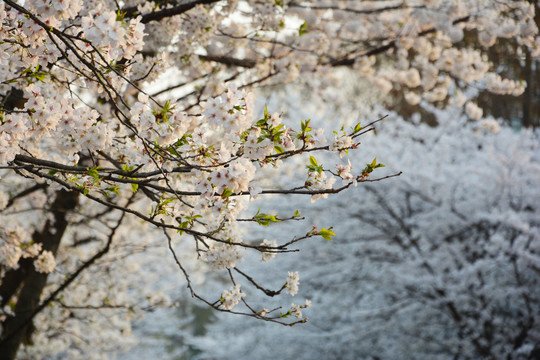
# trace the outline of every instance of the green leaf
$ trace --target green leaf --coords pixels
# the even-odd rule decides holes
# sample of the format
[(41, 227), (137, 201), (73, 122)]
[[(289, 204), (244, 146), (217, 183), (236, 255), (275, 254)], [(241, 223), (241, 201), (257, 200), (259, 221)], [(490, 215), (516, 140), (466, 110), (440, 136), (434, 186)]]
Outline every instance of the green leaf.
[(304, 121), (301, 121), (301, 129), (302, 133), (308, 132), (312, 130), (311, 129), (309, 126), (311, 120), (310, 119), (306, 119), (304, 123)]
[(101, 167), (95, 167), (91, 168), (87, 168), (88, 175), (92, 177), (94, 179), (99, 182), (101, 179), (99, 176), (99, 175), (98, 171), (102, 169)]
[(271, 222), (272, 223), (280, 222), (281, 221), (276, 218), (276, 216), (263, 213), (259, 213), (260, 209), (259, 207), (259, 210), (255, 216), (254, 217), (258, 224), (264, 226), (269, 226)]
[(44, 81), (46, 78), (48, 74), (43, 72), (37, 72), (33, 74), (36, 79), (42, 82), (44, 82)]
[(138, 189), (139, 185), (135, 183), (131, 183), (131, 186), (133, 193), (136, 193)]
[(169, 112), (171, 109), (171, 105), (170, 100), (167, 100), (162, 109), (163, 112)]
[(118, 188), (118, 186), (111, 186), (106, 189), (118, 195), (120, 195)]
[(120, 10), (118, 10), (117, 13), (116, 17), (116, 21), (123, 21), (123, 20), (125, 17), (127, 13)]
[(281, 146), (277, 145), (275, 145), (274, 148), (277, 154), (280, 154), (284, 152), (284, 150)]
[(315, 167), (319, 167), (318, 166), (316, 159), (312, 156), (310, 154), (310, 158), (309, 160), (311, 165)]
[(165, 199), (161, 199), (161, 201), (160, 205), (163, 206), (167, 205), (168, 204), (173, 202), (174, 201), (173, 198), (169, 198)]
[(97, 170), (94, 169), (90, 169), (89, 168), (88, 173), (92, 178), (99, 179), (99, 175), (97, 171)]
[(356, 124), (353, 130), (353, 133), (357, 133), (363, 129), (363, 128), (360, 124), (359, 122), (358, 124)]
[(369, 174), (369, 173), (373, 172), (373, 170), (380, 167), (384, 167), (386, 165), (382, 164), (378, 164), (376, 163), (376, 159), (375, 159), (370, 163), (366, 164), (366, 166), (363, 171), (363, 173)]
[(226, 188), (225, 189), (222, 194), (221, 196), (224, 200), (225, 199), (231, 196), (233, 193), (230, 189)]
[(298, 31), (299, 35), (300, 36), (301, 36), (306, 33), (308, 32), (307, 29), (307, 22), (305, 22), (301, 25), (300, 26)]
[(323, 166), (318, 164), (316, 160), (313, 156), (310, 156), (310, 165), (305, 166), (308, 170), (308, 172), (317, 172), (320, 174), (323, 170)]
[(297, 210), (295, 210), (294, 215), (295, 218), (300, 217), (301, 217), (301, 213)]
[(319, 231), (319, 235), (323, 237), (323, 239), (330, 241), (332, 241), (332, 240), (331, 236), (335, 236), (335, 233), (330, 229), (326, 229), (324, 228)]

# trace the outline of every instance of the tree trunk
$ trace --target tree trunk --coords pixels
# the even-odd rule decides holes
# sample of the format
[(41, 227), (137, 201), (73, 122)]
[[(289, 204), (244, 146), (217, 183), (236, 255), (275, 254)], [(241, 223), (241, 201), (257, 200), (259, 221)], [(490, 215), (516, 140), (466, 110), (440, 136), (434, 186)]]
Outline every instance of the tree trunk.
[(527, 86), (523, 95), (523, 102), (522, 106), (523, 114), (522, 123), (524, 127), (528, 128), (534, 125), (532, 108), (533, 96), (535, 89), (536, 84), (534, 84), (534, 80), (532, 74), (532, 60), (530, 52), (527, 48), (525, 51), (526, 56), (525, 59), (524, 77), (527, 82)]
[[(20, 289), (15, 307), (14, 316), (7, 318), (2, 325), (3, 327), (2, 337), (0, 341), (0, 360), (14, 360), (21, 343), (30, 343), (30, 338), (33, 328), (32, 319), (37, 314), (37, 310), (40, 303), (40, 298), (47, 281), (47, 274), (37, 273), (33, 267), (26, 267), (24, 276), (13, 276), (24, 283), (10, 286), (13, 288)], [(61, 239), (68, 225), (66, 218), (66, 214), (75, 208), (77, 204), (78, 193), (61, 190), (56, 193), (56, 198), (50, 210), (53, 213), (54, 221), (48, 220), (45, 225), (42, 231), (34, 233), (34, 241), (42, 244), (42, 248), (51, 252), (56, 255)]]

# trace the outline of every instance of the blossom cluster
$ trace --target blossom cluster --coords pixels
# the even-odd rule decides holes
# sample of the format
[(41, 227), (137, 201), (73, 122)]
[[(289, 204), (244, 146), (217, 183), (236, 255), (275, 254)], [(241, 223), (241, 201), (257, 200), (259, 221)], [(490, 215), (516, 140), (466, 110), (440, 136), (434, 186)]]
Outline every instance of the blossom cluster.
[(34, 261), (34, 266), (37, 272), (44, 273), (49, 273), (53, 271), (56, 266), (56, 262), (55, 261), (54, 256), (51, 251), (46, 251), (45, 249)]
[(352, 166), (349, 159), (347, 165), (343, 164), (337, 164), (336, 167), (337, 171), (337, 175), (342, 178), (342, 180), (346, 182), (351, 181), (352, 181), (356, 184), (356, 178), (351, 172), (353, 168), (353, 164)]
[[(34, 258), (39, 256), (42, 247), (42, 243), (34, 243), (29, 232), (20, 226), (11, 226), (6, 224), (4, 228), (0, 229), (0, 273), (7, 268), (18, 268), (18, 263), (21, 258)], [(36, 267), (37, 270), (40, 267)]]
[(214, 270), (229, 269), (235, 267), (243, 258), (245, 253), (242, 248), (234, 245), (222, 244), (217, 245), (210, 245), (209, 249), (204, 253), (204, 259)]
[(230, 290), (226, 290), (222, 293), (221, 300), (222, 305), (223, 309), (227, 310), (231, 310), (234, 306), (236, 306), (241, 299), (245, 297), (246, 294), (241, 292), (240, 285), (234, 285)]
[(139, 93), (137, 102), (130, 108), (131, 121), (137, 129), (140, 136), (147, 140), (164, 145), (169, 145), (177, 141), (183, 136), (188, 129), (190, 124), (189, 118), (183, 112), (178, 112), (173, 109), (164, 112), (159, 112), (151, 107), (149, 103), (149, 96), (141, 93)]
[(482, 117), (483, 113), (483, 111), (479, 106), (472, 102), (468, 102), (465, 106), (465, 112), (468, 117), (473, 120), (478, 120)]
[(84, 33), (85, 38), (91, 42), (94, 48), (98, 48), (107, 61), (117, 60), (122, 58), (130, 59), (139, 51), (143, 49), (144, 24), (140, 22), (141, 18), (130, 19), (129, 22), (117, 19), (117, 13), (111, 10), (99, 9), (94, 9), (81, 19), (81, 28)]
[(244, 144), (244, 153), (247, 158), (254, 160), (262, 160), (267, 156), (271, 154), (275, 149), (279, 149), (279, 152), (288, 151), (293, 151), (297, 148), (294, 142), (294, 131), (291, 129), (286, 129), (282, 122), (281, 114), (275, 113), (271, 115), (265, 112), (265, 117), (257, 122), (255, 126), (251, 128)]
[(490, 91), (497, 94), (502, 95), (510, 94), (514, 96), (519, 96), (524, 92), (527, 85), (525, 81), (517, 81), (508, 79), (504, 79), (498, 74), (491, 73), (486, 75), (485, 79), (486, 85)]
[[(308, 177), (306, 183), (311, 190), (315, 191), (331, 189), (336, 180), (334, 176), (328, 177), (325, 172), (321, 171), (322, 172), (313, 171), (315, 172), (308, 172)], [(320, 192), (322, 193), (316, 193), (311, 196), (311, 202), (314, 202), (320, 199), (324, 199), (328, 197), (328, 193)]]
[(64, 156), (71, 156), (77, 152), (83, 150), (89, 151), (106, 148), (111, 145), (114, 134), (109, 124), (98, 121), (99, 114), (97, 111), (83, 107), (76, 108), (72, 100), (64, 97), (52, 95), (46, 91), (44, 92), (40, 85), (34, 83), (24, 88), (28, 98), (24, 106), (25, 113), (2, 114), (4, 119), (0, 119), (0, 150), (0, 161), (7, 162), (13, 160), (17, 152), (17, 146), (23, 146), (39, 151), (38, 140), (56, 138), (56, 151), (62, 152)]
[(299, 281), (299, 276), (298, 272), (288, 272), (288, 275), (287, 280), (285, 286), (287, 293), (291, 295), (292, 296), (296, 295), (298, 291)]
[[(306, 300), (304, 305), (297, 305), (293, 303), (291, 305), (289, 312), (297, 318), (299, 318), (299, 319), (303, 317), (302, 310), (303, 308), (307, 308), (311, 307), (311, 301), (307, 299)], [(305, 318), (304, 321), (307, 321), (307, 318)]]
[(344, 134), (338, 135), (337, 132), (334, 136), (334, 140), (332, 142), (330, 146), (331, 150), (339, 152), (340, 157), (343, 157), (346, 151), (351, 148), (355, 148), (356, 146), (352, 137), (346, 134)]
[(227, 136), (232, 140), (245, 130), (252, 124), (254, 101), (253, 94), (231, 88), (220, 96), (209, 99), (204, 106), (203, 114), (212, 130), (220, 131), (221, 129), (225, 129), (226, 133), (221, 135)]
[[(212, 187), (217, 193), (221, 193), (226, 189), (228, 189), (234, 193), (238, 193), (243, 191), (247, 191), (250, 182), (254, 177), (256, 169), (252, 162), (244, 158), (232, 161), (227, 168), (220, 170), (211, 173), (208, 180)], [(209, 192), (208, 190), (204, 192)]]
[(248, 136), (244, 145), (244, 152), (246, 156), (250, 159), (257, 160), (261, 160), (272, 153), (274, 150), (274, 145), (273, 141), (269, 138), (267, 138), (260, 140), (261, 130), (258, 128), (253, 129), (255, 130), (250, 131)]

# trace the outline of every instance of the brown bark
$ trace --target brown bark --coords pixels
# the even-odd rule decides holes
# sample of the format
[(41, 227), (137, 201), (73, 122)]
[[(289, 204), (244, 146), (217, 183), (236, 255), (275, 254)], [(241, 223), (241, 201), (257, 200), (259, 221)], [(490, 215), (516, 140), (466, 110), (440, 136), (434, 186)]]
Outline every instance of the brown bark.
[(532, 99), (532, 95), (534, 90), (534, 85), (532, 75), (532, 60), (530, 52), (527, 48), (525, 51), (526, 56), (525, 59), (524, 77), (527, 82), (527, 86), (523, 95), (523, 99), (522, 108), (523, 114), (522, 123), (524, 127), (531, 127), (533, 124)]
[[(26, 271), (22, 274), (14, 274), (11, 280), (10, 290), (20, 289), (14, 311), (14, 316), (8, 317), (2, 325), (3, 329), (2, 337), (0, 341), (0, 360), (10, 360), (15, 359), (18, 350), (22, 342), (29, 343), (31, 334), (33, 328), (32, 321), (33, 317), (37, 314), (42, 292), (47, 282), (47, 274), (37, 273), (33, 267), (26, 265)], [(70, 192), (63, 190), (56, 192), (56, 198), (50, 209), (53, 215), (54, 220), (47, 221), (42, 231), (34, 233), (34, 241), (42, 244), (42, 248), (56, 254), (62, 237), (68, 225), (66, 214), (76, 207), (78, 194), (74, 192)], [(17, 285), (17, 281), (23, 282)]]
[[(141, 22), (145, 24), (154, 21), (159, 21), (166, 18), (182, 14), (186, 12), (200, 4), (211, 4), (217, 2), (221, 0), (196, 0), (184, 3), (179, 5), (175, 4), (177, 2), (171, 2), (175, 6), (147, 13), (142, 16)], [(130, 7), (121, 9), (121, 11), (126, 13), (126, 18), (130, 18), (135, 17), (139, 15), (136, 7)]]

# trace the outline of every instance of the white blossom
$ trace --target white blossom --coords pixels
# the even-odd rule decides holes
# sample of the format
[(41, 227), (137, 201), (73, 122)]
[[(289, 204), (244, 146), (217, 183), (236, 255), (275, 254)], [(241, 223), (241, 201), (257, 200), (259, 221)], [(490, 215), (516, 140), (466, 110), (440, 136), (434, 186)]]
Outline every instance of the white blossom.
[(230, 290), (226, 290), (222, 293), (221, 300), (223, 309), (228, 310), (230, 310), (237, 305), (240, 300), (245, 297), (245, 293), (241, 293), (240, 285), (234, 285)]
[(37, 258), (34, 262), (34, 266), (37, 272), (44, 273), (48, 273), (52, 272), (55, 268), (56, 264), (54, 256), (51, 251), (44, 250)]
[(288, 275), (287, 280), (285, 285), (286, 291), (286, 292), (292, 296), (296, 295), (298, 291), (299, 281), (299, 276), (298, 272), (288, 272)]
[(466, 105), (465, 108), (465, 112), (470, 119), (473, 120), (478, 120), (482, 117), (483, 113), (483, 110), (474, 103), (469, 101)]
[(211, 265), (213, 269), (219, 270), (227, 268), (228, 269), (236, 266), (236, 264), (242, 260), (244, 256), (244, 252), (242, 248), (233, 245), (219, 244), (211, 245), (208, 250), (204, 253), (204, 257), (205, 261)]

